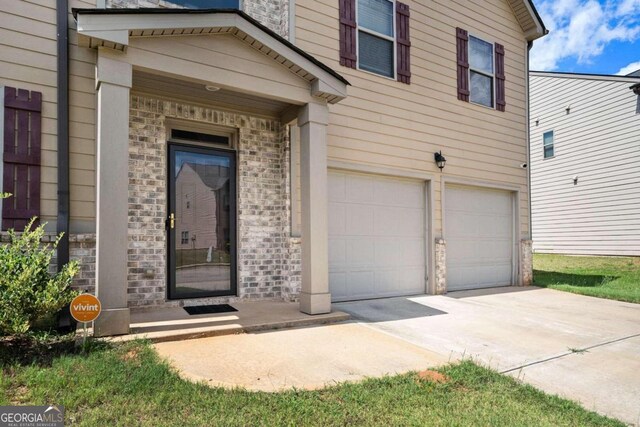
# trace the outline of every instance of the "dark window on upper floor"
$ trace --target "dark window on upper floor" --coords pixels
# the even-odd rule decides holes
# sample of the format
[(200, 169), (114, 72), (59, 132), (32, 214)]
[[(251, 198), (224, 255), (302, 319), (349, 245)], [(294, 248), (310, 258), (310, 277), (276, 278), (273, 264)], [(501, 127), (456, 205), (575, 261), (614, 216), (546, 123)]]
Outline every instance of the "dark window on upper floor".
[(358, 42), (358, 68), (388, 77), (395, 78), (395, 73), (394, 49), (395, 45), (394, 12), (394, 2), (389, 0), (357, 0)]
[(187, 8), (194, 9), (240, 9), (240, 0), (168, 0), (168, 2)]
[(554, 132), (552, 131), (548, 131), (543, 134), (543, 152), (544, 158), (547, 158), (554, 157)]
[(469, 62), (470, 84), (470, 102), (494, 108), (494, 45), (474, 36), (469, 36)]
[(395, 0), (338, 0), (340, 9), (340, 61), (341, 65), (374, 73), (386, 77), (396, 79), (400, 82), (410, 85), (410, 10), (408, 5)]
[(505, 84), (505, 64), (504, 60), (505, 52), (504, 46), (498, 43), (491, 43), (471, 35), (465, 29), (457, 28), (456, 33), (457, 45), (456, 49), (457, 61), (457, 85), (458, 99), (466, 102), (470, 102), (505, 112), (506, 107)]

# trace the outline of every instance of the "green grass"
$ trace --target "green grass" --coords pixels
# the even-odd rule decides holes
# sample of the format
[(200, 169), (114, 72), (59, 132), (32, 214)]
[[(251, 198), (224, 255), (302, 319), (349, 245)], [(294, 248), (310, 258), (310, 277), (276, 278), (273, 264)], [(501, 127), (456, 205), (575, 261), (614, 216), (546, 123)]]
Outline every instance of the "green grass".
[(623, 426), (620, 422), (585, 410), (575, 403), (545, 394), (531, 387), (468, 362), (447, 366), (439, 371), (449, 377), (449, 382), (438, 384), (419, 380), (415, 373), (340, 385), (317, 391), (291, 391), (274, 394), (215, 388), (182, 380), (166, 363), (160, 360), (151, 346), (143, 341), (117, 345), (95, 344), (87, 354), (81, 354), (70, 346), (57, 347), (49, 351), (36, 351), (30, 362), (24, 355), (30, 351), (15, 345), (6, 347), (1, 359), (0, 404), (61, 404), (65, 406), (68, 425), (96, 426), (100, 425), (187, 426), (217, 425), (222, 426), (282, 425), (299, 426), (335, 426), (346, 425), (379, 426), (403, 425), (422, 426), (434, 425), (443, 426)]
[(597, 297), (636, 303), (640, 303), (640, 258), (622, 257), (584, 257), (542, 254), (535, 254), (533, 258), (534, 274), (534, 284), (538, 286), (547, 287), (564, 291)]

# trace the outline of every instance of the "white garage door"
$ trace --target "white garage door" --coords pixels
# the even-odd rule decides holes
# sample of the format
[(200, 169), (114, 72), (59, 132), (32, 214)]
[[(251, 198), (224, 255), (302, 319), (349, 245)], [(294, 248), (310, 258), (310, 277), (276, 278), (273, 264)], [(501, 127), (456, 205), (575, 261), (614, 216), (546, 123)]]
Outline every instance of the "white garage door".
[(339, 301), (416, 294), (425, 292), (425, 194), (423, 182), (344, 172), (329, 172), (329, 270), (330, 290), (334, 301)]
[(447, 185), (445, 189), (445, 229), (447, 276), (447, 287), (449, 291), (499, 286), (512, 285), (513, 265), (512, 260), (514, 247), (513, 234), (513, 206), (511, 193), (506, 191)]

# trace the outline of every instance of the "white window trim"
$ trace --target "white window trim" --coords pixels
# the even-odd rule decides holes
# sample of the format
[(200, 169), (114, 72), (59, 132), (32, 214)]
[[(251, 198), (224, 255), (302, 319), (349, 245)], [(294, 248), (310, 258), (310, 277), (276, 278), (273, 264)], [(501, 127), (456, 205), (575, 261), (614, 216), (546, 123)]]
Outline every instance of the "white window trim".
[[(495, 46), (495, 42), (491, 42), (485, 39), (474, 34), (469, 33), (468, 36), (467, 51), (468, 63), (469, 65), (467, 73), (468, 73), (469, 91), (469, 102), (473, 104), (481, 107), (488, 108), (494, 110), (496, 109), (496, 76), (495, 78), (496, 70), (495, 61), (496, 55)], [(492, 65), (493, 73), (489, 74), (483, 71), (471, 67), (470, 53), (471, 37), (475, 38), (491, 45), (493, 54), (492, 57)], [(471, 73), (472, 71), (485, 76), (492, 78), (492, 106), (489, 106), (475, 102), (471, 101)]]
[[(397, 44), (396, 40), (397, 36), (396, 21), (396, 0), (386, 0), (392, 3), (392, 15), (393, 37), (388, 36), (366, 28), (359, 25), (359, 11), (358, 0), (355, 0), (356, 8), (356, 68), (360, 71), (383, 78), (395, 81), (397, 80)], [(360, 66), (359, 43), (359, 32), (362, 31), (372, 35), (392, 42), (393, 50), (393, 76), (387, 76), (363, 69)]]
[[(555, 132), (553, 129), (545, 131), (542, 134), (542, 148), (543, 148), (542, 152), (543, 156), (543, 160), (545, 160), (550, 159), (555, 157)], [(546, 133), (551, 133), (552, 135), (552, 140), (551, 144), (545, 144), (544, 137)], [(553, 149), (553, 155), (552, 155), (548, 157), (545, 156), (545, 148), (550, 145)]]

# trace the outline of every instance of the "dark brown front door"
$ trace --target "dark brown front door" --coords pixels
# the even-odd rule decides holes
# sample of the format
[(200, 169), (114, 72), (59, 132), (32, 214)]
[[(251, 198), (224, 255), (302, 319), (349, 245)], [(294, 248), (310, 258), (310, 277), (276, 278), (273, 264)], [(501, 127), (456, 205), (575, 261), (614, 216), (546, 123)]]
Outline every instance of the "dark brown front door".
[(168, 199), (169, 216), (167, 220), (169, 265), (168, 272), (169, 283), (168, 298), (173, 299), (234, 295), (237, 291), (236, 278), (236, 175), (235, 154), (230, 151), (178, 144), (169, 144)]

